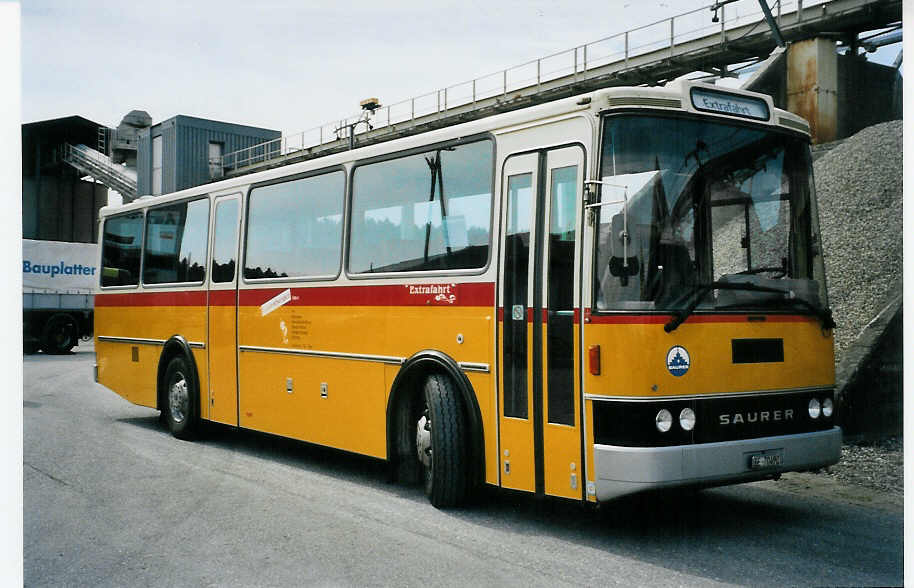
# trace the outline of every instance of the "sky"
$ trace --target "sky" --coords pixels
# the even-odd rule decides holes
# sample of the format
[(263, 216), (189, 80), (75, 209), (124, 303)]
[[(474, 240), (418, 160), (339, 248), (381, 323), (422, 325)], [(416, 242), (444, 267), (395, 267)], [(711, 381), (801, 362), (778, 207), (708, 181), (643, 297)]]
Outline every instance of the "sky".
[[(155, 124), (179, 114), (263, 127), (291, 134), (358, 113), (360, 99), (378, 97), (383, 105), (410, 98), (710, 4), (710, 0), (609, 0), (598, 5), (566, 0), (396, 0), (392, 2), (263, 0), (258, 2), (160, 0), (156, 2), (26, 0), (21, 3), (22, 71), (22, 122), (77, 115), (114, 128), (131, 109), (147, 110)], [(727, 8), (730, 15), (759, 6), (755, 0), (744, 0)], [(692, 17), (710, 25), (710, 10)]]

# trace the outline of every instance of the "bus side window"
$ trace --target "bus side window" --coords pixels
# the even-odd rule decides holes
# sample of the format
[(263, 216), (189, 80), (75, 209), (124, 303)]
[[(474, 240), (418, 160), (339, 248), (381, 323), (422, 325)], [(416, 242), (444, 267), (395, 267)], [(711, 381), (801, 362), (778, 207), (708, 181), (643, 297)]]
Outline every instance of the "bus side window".
[(101, 287), (122, 286), (133, 286), (138, 285), (140, 269), (140, 255), (143, 231), (143, 212), (134, 212), (124, 215), (110, 217), (105, 220), (102, 239), (102, 260)]
[(146, 235), (144, 250), (143, 280), (144, 284), (184, 283), (201, 283), (205, 277), (208, 234), (209, 200), (205, 198), (195, 201), (178, 203), (151, 209), (147, 212)]
[(237, 199), (217, 201), (215, 214), (211, 282), (218, 283), (231, 282), (235, 277), (239, 204)]
[(344, 190), (344, 174), (340, 171), (254, 188), (251, 193), (246, 248), (244, 279), (255, 279), (295, 277), (329, 277), (337, 274), (340, 266), (342, 234), (342, 217)]
[(491, 223), (493, 150), (491, 141), (485, 140), (402, 157), (356, 167), (353, 177), (352, 214), (349, 260), (349, 270), (354, 273), (424, 271), (482, 268), (488, 261)]

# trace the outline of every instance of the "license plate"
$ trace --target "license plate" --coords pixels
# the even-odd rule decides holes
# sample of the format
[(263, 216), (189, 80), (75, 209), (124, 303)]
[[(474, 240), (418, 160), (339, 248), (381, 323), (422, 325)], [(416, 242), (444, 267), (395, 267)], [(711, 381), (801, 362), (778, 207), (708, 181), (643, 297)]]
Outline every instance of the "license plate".
[(755, 470), (766, 469), (783, 465), (783, 454), (780, 452), (777, 453), (757, 454), (750, 456), (750, 469)]

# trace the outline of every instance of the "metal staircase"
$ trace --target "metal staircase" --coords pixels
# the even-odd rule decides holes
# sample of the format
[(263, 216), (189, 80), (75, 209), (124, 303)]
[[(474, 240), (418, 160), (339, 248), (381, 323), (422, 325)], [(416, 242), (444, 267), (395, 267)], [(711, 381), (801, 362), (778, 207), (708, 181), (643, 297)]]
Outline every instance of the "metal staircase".
[(84, 145), (72, 145), (64, 142), (59, 149), (60, 160), (72, 166), (78, 170), (121, 194), (125, 203), (135, 199), (137, 195), (137, 182), (136, 177), (132, 175), (123, 167), (112, 163), (109, 157)]

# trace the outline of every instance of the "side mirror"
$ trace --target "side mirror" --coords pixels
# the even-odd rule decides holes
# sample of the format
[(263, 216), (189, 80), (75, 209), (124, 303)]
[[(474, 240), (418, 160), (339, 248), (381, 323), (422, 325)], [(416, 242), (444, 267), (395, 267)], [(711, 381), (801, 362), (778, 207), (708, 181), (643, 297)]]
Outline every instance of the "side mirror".
[(629, 276), (637, 275), (639, 271), (639, 262), (637, 256), (629, 256), (631, 237), (627, 230), (627, 221), (625, 217), (627, 210), (623, 207), (623, 211), (613, 216), (611, 223), (611, 247), (612, 253), (609, 263), (609, 270), (611, 275), (620, 278), (620, 282), (623, 287), (627, 286)]
[(615, 277), (625, 277), (637, 275), (639, 271), (639, 263), (637, 257), (630, 257), (626, 258), (618, 257), (611, 257), (609, 263), (609, 270), (611, 275)]

